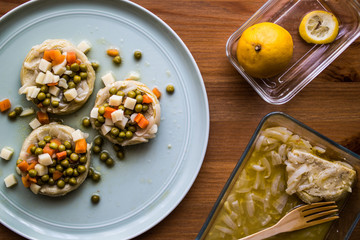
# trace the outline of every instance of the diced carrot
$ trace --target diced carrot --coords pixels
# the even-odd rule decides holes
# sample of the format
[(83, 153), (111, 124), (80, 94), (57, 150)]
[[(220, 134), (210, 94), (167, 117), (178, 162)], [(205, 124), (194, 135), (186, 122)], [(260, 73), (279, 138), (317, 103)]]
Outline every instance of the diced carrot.
[(111, 115), (114, 111), (118, 110), (117, 109), (109, 107), (106, 107), (105, 110), (105, 112), (103, 116), (106, 118), (111, 119)]
[(143, 114), (139, 113), (138, 113), (134, 119), (135, 122), (138, 123), (139, 123), (142, 118), (144, 118)]
[(143, 129), (147, 127), (149, 123), (149, 121), (144, 117), (142, 118), (141, 118), (140, 122), (138, 122), (139, 127)]
[(144, 94), (143, 97), (143, 102), (141, 102), (147, 104), (152, 102), (152, 100), (148, 95)]
[(159, 89), (157, 89), (156, 87), (152, 89), (152, 91), (156, 96), (158, 99), (161, 97), (161, 91), (160, 93)]
[(0, 111), (3, 112), (11, 108), (11, 104), (9, 99), (5, 99), (1, 101), (0, 104)]
[(49, 117), (47, 113), (46, 112), (38, 111), (37, 113), (37, 117), (40, 123), (43, 124), (47, 124), (51, 121), (49, 121)]
[(52, 62), (52, 63), (54, 66), (60, 64), (65, 60), (66, 56), (61, 54), (61, 55), (56, 56), (56, 57)]
[(32, 161), (28, 167), (27, 166), (27, 171), (28, 171), (35, 168), (35, 165), (39, 162), (35, 161)]
[(116, 49), (108, 49), (107, 51), (107, 55), (111, 56), (112, 57), (118, 56), (119, 55), (119, 51)]
[(27, 188), (30, 187), (31, 184), (30, 181), (28, 181), (27, 177), (23, 176), (21, 177), (23, 185)]
[(49, 51), (49, 55), (51, 59), (51, 61), (53, 61), (57, 59), (58, 57), (62, 55), (60, 50), (58, 49), (52, 49), (50, 50)]
[(53, 174), (53, 178), (55, 181), (59, 179), (62, 175), (62, 172), (61, 172), (57, 170), (55, 170)]
[(55, 153), (55, 149), (53, 149), (48, 146), (51, 144), (47, 143), (43, 149), (43, 153), (47, 153), (51, 156)]
[(28, 167), (29, 167), (29, 163), (28, 165), (27, 161), (23, 160), (16, 166), (23, 172), (26, 172)]
[(75, 146), (75, 153), (86, 153), (87, 151), (87, 144), (85, 139), (84, 138), (82, 139), (78, 139), (80, 140), (76, 141)]
[(53, 142), (57, 144), (58, 146), (62, 144), (60, 140), (55, 138), (53, 139), (51, 139), (50, 142), (51, 144)]
[(66, 57), (68, 65), (70, 65), (76, 62), (77, 56), (76, 58), (76, 53), (74, 52), (67, 52), (67, 56)]
[(82, 62), (78, 59), (76, 59), (76, 63), (80, 65), (81, 63)]
[(40, 108), (43, 108), (43, 104), (41, 103), (40, 103), (36, 105)]
[(52, 61), (50, 54), (50, 50), (45, 50), (44, 52), (43, 59), (44, 59), (50, 62)]
[(47, 86), (54, 86), (58, 85), (58, 82), (54, 82), (56, 83), (48, 83)]
[(28, 148), (26, 152), (30, 154), (31, 153), (31, 149), (34, 145), (35, 147), (35, 144), (31, 144)]
[(65, 151), (60, 152), (56, 153), (57, 160), (62, 160), (66, 158), (67, 154), (67, 152)]
[(37, 179), (33, 177), (28, 177), (28, 181), (31, 183), (37, 183)]

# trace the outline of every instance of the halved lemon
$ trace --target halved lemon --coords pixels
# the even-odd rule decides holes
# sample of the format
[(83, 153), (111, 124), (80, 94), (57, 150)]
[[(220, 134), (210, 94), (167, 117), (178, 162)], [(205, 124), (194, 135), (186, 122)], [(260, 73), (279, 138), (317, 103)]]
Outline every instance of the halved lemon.
[(299, 27), (299, 32), (301, 37), (308, 43), (321, 44), (331, 43), (337, 37), (339, 29), (339, 24), (337, 19), (334, 14), (325, 11), (317, 10), (318, 11), (313, 11), (305, 15), (302, 20)]

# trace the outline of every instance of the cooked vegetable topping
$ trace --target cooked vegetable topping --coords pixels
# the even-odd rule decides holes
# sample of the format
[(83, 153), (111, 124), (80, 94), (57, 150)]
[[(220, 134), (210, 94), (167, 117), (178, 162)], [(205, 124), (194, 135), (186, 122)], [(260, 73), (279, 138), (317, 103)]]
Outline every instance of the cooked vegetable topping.
[(156, 96), (158, 99), (161, 97), (161, 93), (158, 88), (156, 88), (156, 87), (152, 89), (152, 91)]
[(140, 60), (142, 57), (142, 52), (138, 50), (137, 49), (134, 53), (134, 57), (136, 60)]
[(0, 102), (0, 111), (2, 112), (6, 111), (11, 108), (11, 104), (9, 99), (5, 99), (1, 101)]
[(93, 194), (91, 197), (91, 202), (95, 204), (99, 203), (100, 199), (100, 196), (97, 194)]
[(173, 94), (171, 93), (173, 93), (175, 89), (173, 85), (170, 84), (166, 86), (166, 89), (167, 93)]

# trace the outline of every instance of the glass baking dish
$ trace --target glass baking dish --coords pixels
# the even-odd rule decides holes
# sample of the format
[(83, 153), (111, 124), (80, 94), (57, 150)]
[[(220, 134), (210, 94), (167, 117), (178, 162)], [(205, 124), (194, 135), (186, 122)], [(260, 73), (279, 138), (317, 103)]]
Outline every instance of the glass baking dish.
[[(346, 0), (344, 1), (336, 0), (269, 0), (247, 21), (237, 30), (231, 35), (226, 44), (226, 53), (231, 63), (237, 70), (254, 89), (266, 102), (277, 105), (286, 103), (291, 99), (333, 61), (354, 41), (360, 36), (360, 6), (357, 0)], [(292, 36), (294, 44), (294, 50), (292, 59), (286, 70), (274, 77), (266, 79), (259, 79), (249, 76), (239, 64), (236, 57), (237, 43), (244, 30), (253, 25), (262, 22), (273, 22), (285, 28)], [(339, 21), (339, 33), (335, 41), (329, 44), (316, 45), (306, 43), (300, 36), (298, 32), (298, 28), (303, 17), (307, 13), (316, 10), (323, 10), (331, 12), (335, 14)]]
[[(217, 226), (214, 223), (218, 216), (220, 217), (221, 213), (228, 210), (224, 203), (229, 200), (232, 188), (239, 183), (243, 169), (245, 169), (247, 163), (253, 154), (256, 144), (264, 129), (271, 127), (284, 127), (309, 142), (312, 146), (316, 146), (326, 150), (326, 156), (334, 160), (341, 160), (351, 165), (358, 175), (360, 168), (360, 156), (329, 139), (308, 127), (302, 123), (283, 113), (279, 112), (273, 112), (265, 116), (259, 124), (245, 150), (226, 183), (196, 239), (200, 240), (205, 239), (214, 239), (208, 236), (209, 232)], [(338, 220), (328, 223), (326, 227), (322, 232), (323, 238), (316, 236), (316, 240), (326, 239), (331, 240), (348, 239), (360, 218), (360, 183), (357, 176), (352, 187), (352, 193), (342, 200), (337, 202), (339, 206), (340, 210), (339, 214), (340, 218)], [(304, 232), (293, 232), (289, 239), (295, 239), (295, 237), (302, 236), (298, 239), (304, 239)], [(260, 218), (262, 214), (258, 212), (252, 218)], [(287, 235), (279, 235), (280, 239), (289, 238)], [(242, 192), (241, 188), (237, 187), (235, 191)], [(262, 229), (271, 226), (265, 224)], [(299, 231), (305, 231), (306, 235), (307, 228)], [(245, 210), (242, 214), (248, 214)], [(239, 228), (244, 225), (238, 225)], [(216, 239), (220, 239), (218, 236)]]

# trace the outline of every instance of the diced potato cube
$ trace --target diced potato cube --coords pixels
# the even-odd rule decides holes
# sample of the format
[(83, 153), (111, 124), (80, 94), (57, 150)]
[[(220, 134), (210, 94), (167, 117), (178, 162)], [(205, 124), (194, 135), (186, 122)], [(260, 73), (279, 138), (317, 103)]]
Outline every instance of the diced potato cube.
[(113, 126), (114, 124), (112, 120), (108, 118), (106, 118), (104, 124), (108, 126)]
[(38, 84), (43, 84), (45, 78), (45, 74), (42, 72), (40, 72), (37, 76), (35, 82)]
[(63, 78), (60, 78), (59, 81), (59, 82), (58, 86), (63, 88), (65, 89), (69, 88), (68, 87), (67, 81)]
[(92, 118), (96, 118), (97, 119), (99, 114), (98, 113), (98, 108), (93, 108), (90, 113), (90, 117)]
[(39, 155), (38, 156), (38, 161), (41, 165), (48, 166), (52, 164), (53, 162), (51, 157), (48, 153), (44, 153)]
[(112, 122), (114, 123), (122, 120), (124, 116), (124, 111), (122, 109), (118, 109), (120, 110), (117, 110), (112, 113), (111, 114)]
[(77, 97), (77, 92), (75, 88), (71, 88), (73, 89), (70, 89), (66, 91), (65, 91), (64, 95), (67, 101), (71, 101)]
[(35, 87), (32, 92), (31, 94), (31, 98), (36, 98), (39, 93), (41, 89), (37, 87)]
[(115, 82), (115, 79), (112, 73), (110, 72), (100, 78), (102, 79), (102, 80), (105, 86), (107, 86)]
[(49, 89), (49, 93), (53, 95), (54, 96), (58, 96), (59, 95), (61, 90), (59, 90), (61, 89), (55, 86), (50, 86)]
[(125, 99), (124, 106), (124, 107), (129, 109), (132, 110), (133, 110), (136, 104), (136, 99), (128, 97)]
[(80, 42), (77, 46), (77, 48), (81, 51), (86, 54), (91, 48), (92, 47), (90, 43), (88, 41), (84, 40)]
[(41, 126), (41, 124), (37, 118), (34, 118), (29, 124), (32, 129), (35, 129)]
[(51, 83), (55, 83), (59, 82), (60, 77), (58, 75), (54, 75), (53, 80), (54, 81)]
[(12, 156), (14, 152), (14, 151), (15, 150), (10, 147), (6, 147), (2, 148), (0, 155), (0, 157), (6, 160), (10, 160), (10, 159)]
[(18, 175), (21, 175), (21, 171), (19, 167), (18, 168), (16, 165), (15, 170)]
[(41, 188), (42, 187), (34, 183), (31, 183), (30, 188), (31, 190), (34, 194), (38, 194)]
[(54, 79), (54, 75), (49, 71), (46, 71), (46, 74), (44, 79), (43, 84), (47, 84), (52, 83)]
[(112, 95), (109, 99), (109, 105), (112, 106), (119, 106), (122, 102), (122, 98), (124, 97), (116, 95)]
[(36, 172), (37, 170), (37, 175), (40, 176), (42, 176), (48, 174), (48, 167), (41, 164), (36, 164), (35, 167)]
[(139, 80), (140, 78), (140, 73), (139, 72), (131, 71), (129, 74), (127, 79), (132, 80)]
[(35, 112), (33, 108), (26, 108), (21, 112), (20, 117), (23, 117), (28, 116), (35, 113)]
[(17, 184), (17, 181), (14, 175), (15, 174), (11, 174), (9, 175), (5, 178), (4, 179), (5, 186), (8, 187), (8, 188), (13, 186)]
[(46, 72), (50, 70), (52, 66), (51, 62), (48, 61), (42, 58), (40, 61), (39, 65), (39, 69), (43, 72)]
[(104, 125), (101, 126), (101, 131), (103, 135), (106, 135), (109, 131), (110, 133), (110, 131), (112, 127), (110, 126), (108, 126), (104, 124)]
[(122, 129), (124, 129), (129, 119), (127, 117), (123, 117), (123, 119), (122, 120), (115, 123), (116, 126)]
[(78, 141), (79, 140), (84, 138), (84, 136), (82, 132), (78, 129), (71, 134), (74, 142)]
[(67, 65), (66, 57), (63, 62), (60, 64), (53, 66), (52, 69), (54, 73), (55, 74), (60, 76), (61, 75), (66, 71), (66, 63)]

